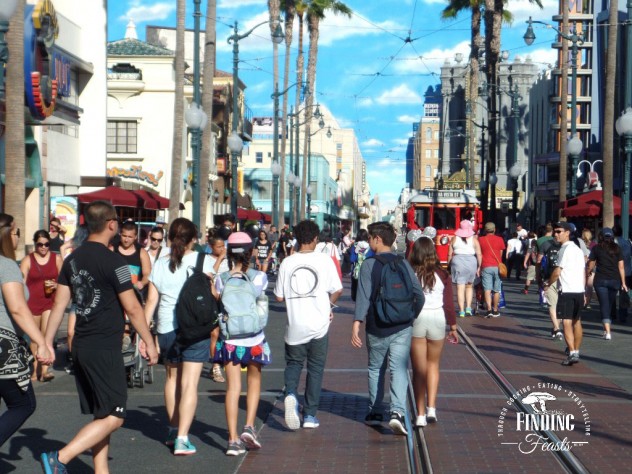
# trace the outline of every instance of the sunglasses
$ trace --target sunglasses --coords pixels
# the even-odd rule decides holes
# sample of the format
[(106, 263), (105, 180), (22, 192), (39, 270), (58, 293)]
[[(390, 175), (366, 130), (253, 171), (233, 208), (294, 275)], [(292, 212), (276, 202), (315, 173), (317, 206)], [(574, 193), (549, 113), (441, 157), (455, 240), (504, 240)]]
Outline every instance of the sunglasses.
[(559, 234), (563, 232), (566, 232), (566, 230), (560, 229), (556, 230), (554, 230), (554, 234)]
[(151, 237), (150, 238), (152, 242), (157, 242), (162, 243), (164, 239), (162, 238), (158, 239)]
[(48, 242), (43, 243), (39, 242), (37, 242), (36, 245), (37, 248), (46, 248), (50, 247), (50, 243)]

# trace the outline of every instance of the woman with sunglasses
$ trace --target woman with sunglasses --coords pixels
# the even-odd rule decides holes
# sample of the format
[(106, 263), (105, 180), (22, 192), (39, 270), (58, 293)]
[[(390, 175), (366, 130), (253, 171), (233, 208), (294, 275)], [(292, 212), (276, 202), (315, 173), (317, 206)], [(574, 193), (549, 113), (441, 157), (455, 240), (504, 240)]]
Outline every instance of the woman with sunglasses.
[(16, 226), (13, 217), (0, 212), (0, 350), (0, 397), (6, 408), (0, 417), (0, 447), (12, 436), (36, 409), (35, 395), (30, 377), (30, 361), (32, 357), (23, 338), (23, 332), (38, 345), (37, 357), (49, 360), (50, 356), (43, 336), (36, 324), (26, 302), (24, 285), (20, 271), (15, 261), (15, 250), (18, 244), (20, 232)]
[[(45, 333), (48, 320), (54, 301), (57, 280), (62, 264), (61, 255), (50, 252), (50, 234), (45, 230), (37, 230), (33, 237), (35, 250), (23, 259), (20, 265), (24, 280), (30, 294), (28, 306), (34, 317), (37, 325), (43, 333)], [(36, 360), (32, 378), (45, 383), (54, 379), (54, 374), (48, 372), (50, 366), (39, 364)], [(37, 344), (33, 341), (30, 348), (34, 354), (37, 350)]]

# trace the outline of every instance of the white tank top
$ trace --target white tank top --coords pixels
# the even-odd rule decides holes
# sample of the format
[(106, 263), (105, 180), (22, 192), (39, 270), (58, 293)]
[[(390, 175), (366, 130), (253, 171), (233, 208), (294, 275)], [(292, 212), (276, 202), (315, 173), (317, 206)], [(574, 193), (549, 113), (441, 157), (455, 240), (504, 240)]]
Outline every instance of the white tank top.
[[(424, 287), (423, 291), (425, 299), (423, 310), (430, 310), (439, 309), (443, 308), (443, 297), (444, 285), (439, 276), (435, 271), (435, 282), (434, 286), (432, 290), (428, 290)], [(421, 282), (421, 283), (423, 287), (423, 282)]]
[(453, 255), (476, 255), (475, 249), (473, 243), (473, 236), (466, 238), (466, 242), (463, 242), (463, 239), (460, 237), (455, 237), (453, 244)]

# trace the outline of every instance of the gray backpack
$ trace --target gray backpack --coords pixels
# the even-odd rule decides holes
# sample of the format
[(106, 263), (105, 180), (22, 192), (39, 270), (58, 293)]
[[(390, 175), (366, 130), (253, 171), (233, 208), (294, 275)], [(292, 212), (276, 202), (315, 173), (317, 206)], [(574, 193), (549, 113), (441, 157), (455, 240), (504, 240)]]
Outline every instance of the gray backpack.
[(224, 285), (221, 296), (221, 301), (223, 309), (222, 314), (219, 319), (219, 325), (224, 339), (242, 339), (252, 337), (261, 333), (267, 324), (268, 312), (268, 298), (263, 292), (258, 298), (256, 288), (252, 282), (256, 275), (255, 270), (248, 270), (247, 273), (238, 272), (233, 274), (226, 272), (222, 273), (220, 277)]

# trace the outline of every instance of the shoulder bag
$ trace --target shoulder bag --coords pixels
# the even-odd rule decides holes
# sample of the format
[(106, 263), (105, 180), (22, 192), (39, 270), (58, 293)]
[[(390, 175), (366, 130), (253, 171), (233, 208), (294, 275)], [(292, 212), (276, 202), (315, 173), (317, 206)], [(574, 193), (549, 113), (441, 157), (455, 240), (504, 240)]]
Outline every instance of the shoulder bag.
[(506, 278), (508, 274), (507, 268), (505, 264), (500, 261), (499, 260), (496, 256), (492, 247), (487, 237), (485, 239), (498, 265), (499, 276), (502, 278)]

